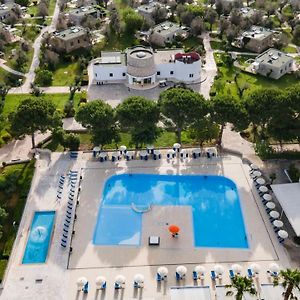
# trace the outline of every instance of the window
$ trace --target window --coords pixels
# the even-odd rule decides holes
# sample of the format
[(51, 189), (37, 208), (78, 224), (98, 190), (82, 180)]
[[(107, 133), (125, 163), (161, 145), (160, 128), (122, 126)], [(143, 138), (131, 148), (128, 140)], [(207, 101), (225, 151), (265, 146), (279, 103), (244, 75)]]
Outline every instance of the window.
[(72, 41), (70, 44), (71, 48), (74, 44)]
[(174, 73), (174, 71), (170, 71), (170, 75), (173, 75)]
[(282, 75), (283, 70), (281, 68), (280, 72)]
[(159, 71), (157, 71), (157, 75), (160, 75), (162, 73)]
[(193, 75), (195, 74), (189, 74), (189, 78), (193, 78)]
[(95, 77), (97, 77), (97, 73), (95, 73)]
[(110, 73), (109, 76), (112, 77), (113, 77), (113, 73)]
[(80, 40), (78, 38), (78, 44), (80, 44)]
[(123, 78), (125, 75), (126, 77), (126, 73), (122, 73)]

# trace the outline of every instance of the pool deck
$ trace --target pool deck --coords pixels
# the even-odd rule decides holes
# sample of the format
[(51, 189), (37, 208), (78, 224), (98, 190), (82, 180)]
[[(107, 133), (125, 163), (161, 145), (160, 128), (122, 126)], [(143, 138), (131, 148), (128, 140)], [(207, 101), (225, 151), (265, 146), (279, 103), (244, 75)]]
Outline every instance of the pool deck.
[[(270, 283), (266, 272), (270, 263), (275, 262), (283, 268), (290, 267), (291, 263), (284, 247), (279, 244), (249, 176), (249, 168), (236, 156), (227, 156), (210, 160), (205, 158), (183, 161), (176, 159), (169, 161), (165, 159), (154, 161), (121, 161), (116, 163), (108, 162), (100, 163), (91, 159), (91, 154), (80, 154), (78, 160), (70, 160), (67, 154), (54, 153), (50, 162), (43, 160), (37, 160), (35, 174), (10, 262), (0, 299), (77, 299), (170, 299), (169, 287), (181, 285), (210, 285), (212, 297), (215, 300), (215, 288), (208, 274), (216, 263), (221, 264), (225, 270), (222, 281), (217, 280), (217, 284), (229, 284), (228, 270), (233, 263), (242, 264), (244, 275), (250, 263), (255, 262), (262, 266), (262, 271), (259, 277), (259, 283)], [(113, 175), (124, 173), (187, 174), (203, 174), (222, 175), (231, 179), (236, 183), (240, 198), (250, 249), (231, 249), (193, 248), (192, 220), (190, 207), (153, 206), (152, 210), (144, 214), (141, 247), (115, 246), (93, 246), (92, 239), (104, 183), (106, 179)], [(22, 265), (21, 263), (33, 215), (35, 210), (56, 210), (56, 221), (46, 264), (34, 265)], [(67, 202), (68, 185), (65, 185), (62, 200), (56, 201), (57, 183), (61, 174), (66, 174), (70, 169), (78, 171), (82, 177), (81, 183), (77, 182), (76, 191), (80, 183), (79, 204), (76, 211), (77, 218), (74, 224), (75, 233), (72, 239), (72, 253), (61, 248), (60, 242)], [(204, 280), (196, 283), (191, 279), (194, 266), (199, 264), (204, 265), (207, 271)], [(168, 281), (158, 285), (155, 279), (157, 268), (162, 265), (168, 266), (169, 272)], [(77, 291), (76, 280), (83, 275), (90, 282), (90, 291), (86, 296)], [(127, 281), (125, 290), (117, 291), (113, 289), (114, 277), (119, 274), (125, 275)], [(176, 240), (168, 234), (165, 223), (175, 223), (181, 227), (181, 235)], [(188, 273), (185, 280), (176, 283), (175, 270), (180, 263), (187, 267)], [(145, 275), (145, 287), (138, 291), (133, 289), (133, 278), (136, 273)], [(105, 293), (95, 289), (95, 278), (100, 275), (106, 277), (108, 286)], [(148, 238), (151, 234), (161, 236), (161, 244), (157, 247), (148, 247)]]

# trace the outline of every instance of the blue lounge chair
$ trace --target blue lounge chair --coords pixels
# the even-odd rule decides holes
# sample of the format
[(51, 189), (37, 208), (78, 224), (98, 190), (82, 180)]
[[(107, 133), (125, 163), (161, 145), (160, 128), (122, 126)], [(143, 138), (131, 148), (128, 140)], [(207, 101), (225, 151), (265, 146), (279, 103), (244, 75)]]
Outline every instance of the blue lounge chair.
[(67, 239), (66, 241), (63, 237), (61, 240), (61, 242), (66, 243), (67, 243)]
[(248, 277), (251, 278), (253, 277), (253, 273), (251, 269), (249, 267), (247, 270)]
[(59, 194), (57, 194), (57, 198), (60, 199), (63, 197)]
[(65, 212), (69, 215), (72, 215), (72, 212), (68, 210)]
[(68, 205), (68, 209), (73, 209), (71, 208), (73, 207)]
[(71, 218), (72, 217), (67, 214), (66, 217), (69, 221)]
[(89, 284), (87, 281), (86, 283), (83, 287), (82, 291), (84, 292), (82, 293), (88, 293), (89, 288)]
[(66, 244), (61, 243), (61, 246), (64, 248), (66, 248)]
[(198, 274), (196, 271), (193, 271), (193, 280), (198, 280), (199, 279)]
[(66, 239), (69, 237), (64, 233), (63, 232), (63, 237)]
[(213, 269), (211, 272), (211, 278), (214, 282), (215, 281), (217, 277), (215, 272)]
[(101, 285), (101, 289), (106, 289), (107, 284), (106, 281)]
[(179, 274), (178, 272), (175, 273), (176, 279), (177, 280), (181, 280), (182, 278)]
[(156, 275), (156, 279), (159, 283), (162, 279), (162, 276), (158, 273)]
[(235, 275), (234, 271), (231, 269), (229, 271), (229, 275), (230, 279), (233, 279)]
[(121, 285), (116, 282), (115, 281), (114, 288), (116, 289), (120, 289), (123, 287)]
[(67, 233), (68, 233), (68, 230), (64, 228), (63, 227), (63, 231)]

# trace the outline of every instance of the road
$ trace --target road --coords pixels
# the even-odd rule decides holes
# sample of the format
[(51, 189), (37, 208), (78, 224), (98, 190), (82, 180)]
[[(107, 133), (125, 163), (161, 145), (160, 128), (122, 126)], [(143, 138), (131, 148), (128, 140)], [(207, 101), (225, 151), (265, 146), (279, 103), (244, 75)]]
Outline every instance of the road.
[(25, 80), (22, 86), (15, 88), (13, 88), (8, 92), (12, 94), (17, 93), (30, 93), (30, 88), (32, 82), (33, 84), (35, 77), (35, 71), (38, 67), (40, 62), (39, 58), (40, 54), (40, 50), (43, 34), (47, 32), (51, 33), (52, 32), (56, 30), (56, 26), (60, 10), (59, 9), (59, 0), (57, 0), (54, 12), (51, 23), (50, 25), (43, 28), (33, 44), (34, 53), (31, 65), (29, 71), (25, 75)]

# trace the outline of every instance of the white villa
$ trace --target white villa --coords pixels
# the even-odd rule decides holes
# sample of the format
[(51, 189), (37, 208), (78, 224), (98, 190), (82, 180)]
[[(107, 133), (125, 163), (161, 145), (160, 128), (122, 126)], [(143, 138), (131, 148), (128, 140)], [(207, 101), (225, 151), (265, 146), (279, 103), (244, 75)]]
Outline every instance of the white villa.
[(130, 87), (148, 88), (156, 86), (162, 80), (177, 82), (192, 83), (199, 82), (201, 77), (201, 61), (200, 56), (197, 52), (188, 53), (184, 53), (183, 49), (177, 49), (153, 51), (153, 49), (141, 46), (138, 46), (128, 49), (124, 52), (102, 52), (100, 57), (91, 61), (88, 69), (89, 73), (89, 84), (95, 84), (99, 85), (111, 83), (122, 83), (126, 84)]
[(292, 57), (276, 49), (270, 48), (256, 58), (252, 65), (253, 70), (262, 75), (270, 78), (277, 79), (290, 72), (293, 70), (294, 60)]

